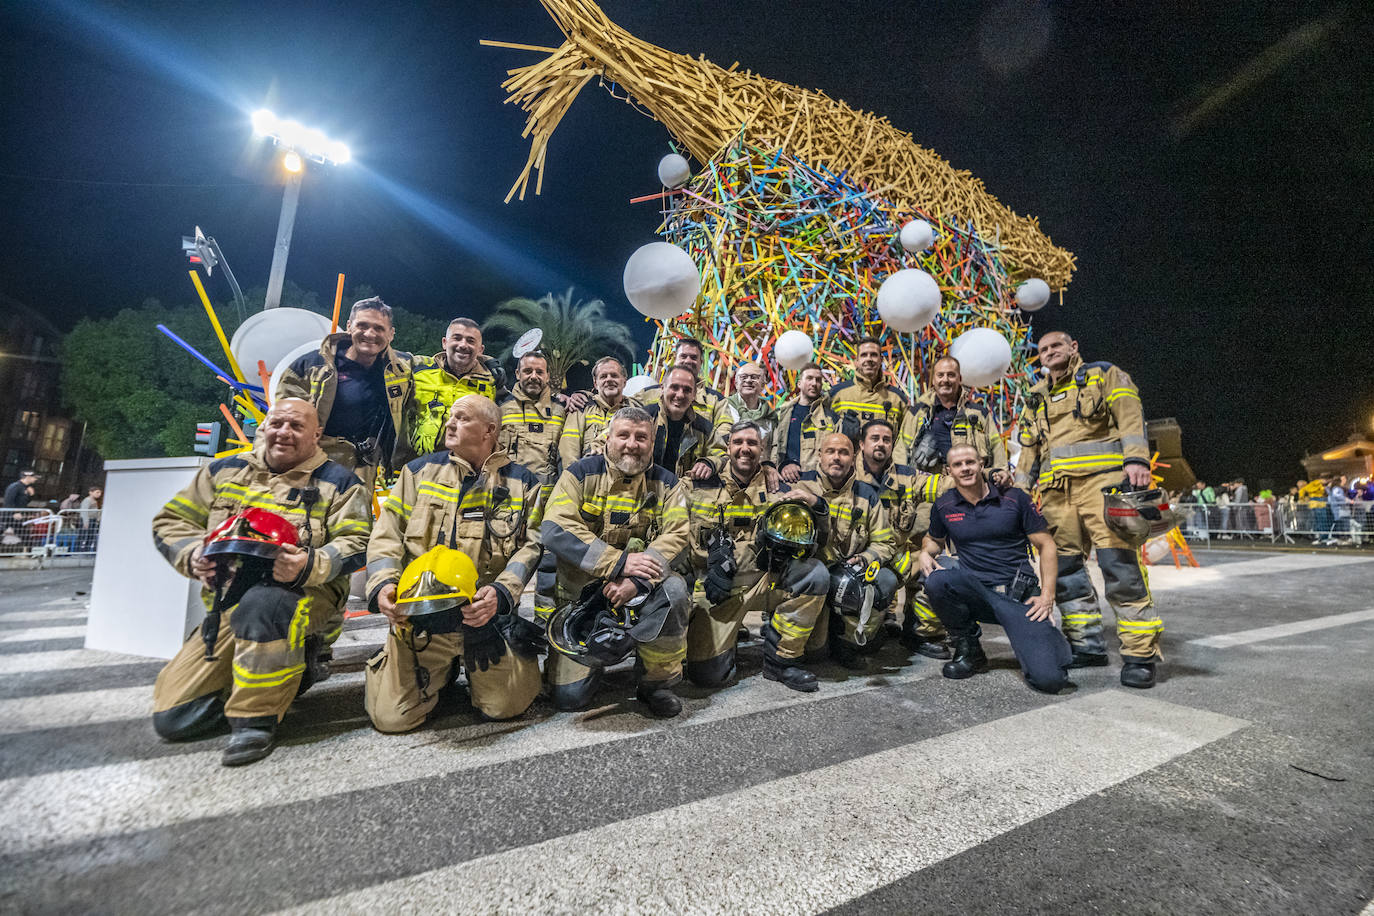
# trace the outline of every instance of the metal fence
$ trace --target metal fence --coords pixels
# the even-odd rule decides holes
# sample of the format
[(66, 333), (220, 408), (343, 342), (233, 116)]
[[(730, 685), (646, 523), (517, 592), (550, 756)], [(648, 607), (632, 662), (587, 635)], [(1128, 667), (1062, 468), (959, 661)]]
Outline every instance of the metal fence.
[(1301, 540), (1324, 546), (1361, 546), (1374, 544), (1374, 503), (1359, 501), (1335, 509), (1327, 505), (1249, 502), (1220, 505), (1179, 504), (1175, 508), (1185, 517), (1181, 528), (1186, 538), (1207, 542), (1218, 540), (1267, 540), (1273, 542), (1295, 543)]
[(39, 509), (0, 509), (0, 556), (27, 556), (38, 557), (94, 555), (100, 528), (100, 510), (62, 510), (55, 513), (43, 508)]

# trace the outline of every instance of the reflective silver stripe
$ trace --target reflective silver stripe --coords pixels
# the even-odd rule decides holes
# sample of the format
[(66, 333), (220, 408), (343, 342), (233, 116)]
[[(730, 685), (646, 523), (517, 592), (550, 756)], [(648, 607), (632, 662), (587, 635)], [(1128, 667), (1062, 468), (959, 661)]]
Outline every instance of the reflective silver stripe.
[(369, 578), (384, 572), (398, 572), (402, 569), (400, 561), (390, 557), (379, 557), (372, 560), (367, 563), (367, 574)]
[(1119, 455), (1123, 453), (1122, 441), (1102, 440), (1075, 443), (1059, 446), (1051, 446), (1050, 455), (1050, 460), (1092, 456)]
[(1121, 438), (1120, 443), (1123, 449), (1129, 449), (1134, 447), (1138, 447), (1142, 449), (1148, 449), (1148, 441), (1145, 436), (1128, 435)]

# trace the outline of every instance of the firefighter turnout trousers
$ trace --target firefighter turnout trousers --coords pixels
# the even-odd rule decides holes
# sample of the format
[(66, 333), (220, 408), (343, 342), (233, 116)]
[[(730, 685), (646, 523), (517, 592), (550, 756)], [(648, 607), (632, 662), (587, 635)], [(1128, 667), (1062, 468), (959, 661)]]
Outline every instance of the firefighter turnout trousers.
[(1146, 576), (1135, 549), (1109, 529), (1105, 521), (1102, 488), (1121, 483), (1122, 472), (1118, 469), (1083, 477), (1064, 477), (1042, 491), (1042, 511), (1056, 542), (1059, 568), (1056, 598), (1062, 617), (1063, 632), (1076, 652), (1102, 654), (1106, 651), (1099, 600), (1084, 564), (1086, 555), (1095, 547), (1104, 580), (1106, 597), (1115, 612), (1122, 655), (1150, 659), (1158, 657), (1163, 623), (1154, 610)]
[[(314, 654), (323, 646), (325, 634), (335, 628), (347, 595), (347, 576), (297, 591), (266, 582), (247, 589), (240, 602), (222, 614), (212, 660), (207, 662), (200, 627), (194, 629), (174, 658), (159, 672), (154, 689), (153, 727), (161, 737), (174, 741), (197, 737), (219, 727), (224, 720), (245, 727), (273, 727), (282, 719), (294, 698), (304, 689), (302, 679), (307, 670), (307, 654)], [(207, 592), (207, 606), (214, 596)]]
[[(674, 686), (682, 681), (683, 662), (687, 652), (687, 626), (691, 605), (691, 594), (685, 581), (678, 574), (670, 574), (649, 592), (646, 603), (668, 601), (669, 612), (660, 635), (656, 639), (636, 646), (637, 663), (636, 668), (640, 686), (647, 691)], [(565, 711), (583, 709), (591, 704), (602, 678), (602, 669), (584, 666), (551, 648), (546, 663), (546, 674), (555, 708)], [(559, 606), (577, 601), (578, 596), (560, 588), (558, 599)]]
[(924, 580), (919, 564), (920, 538), (916, 538), (917, 544), (901, 551), (891, 565), (904, 591), (903, 598), (901, 627), (904, 634), (914, 635), (928, 642), (943, 642), (946, 638), (946, 631), (938, 616), (931, 607), (924, 589)]
[[(382, 649), (367, 661), (364, 672), (366, 711), (375, 729), (388, 734), (409, 731), (423, 724), (438, 703), (440, 691), (456, 677), (463, 652), (462, 634), (457, 632), (437, 634), (401, 632), (393, 625)], [(506, 653), (484, 671), (474, 666), (466, 671), (471, 704), (487, 720), (513, 719), (527, 711), (541, 687), (538, 658), (527, 658), (508, 647)]]
[[(765, 622), (762, 631), (765, 642), (765, 653), (780, 664), (794, 664), (821, 611), (829, 586), (828, 570), (815, 559), (790, 562), (778, 582), (769, 574), (759, 575), (752, 584), (737, 584), (725, 601), (712, 607), (701, 594), (693, 608), (687, 635), (687, 677), (698, 686), (715, 687), (726, 684), (735, 674), (736, 638), (745, 616), (752, 611), (759, 611), (774, 624)], [(795, 633), (806, 631), (788, 641), (792, 655), (783, 655), (784, 633)]]

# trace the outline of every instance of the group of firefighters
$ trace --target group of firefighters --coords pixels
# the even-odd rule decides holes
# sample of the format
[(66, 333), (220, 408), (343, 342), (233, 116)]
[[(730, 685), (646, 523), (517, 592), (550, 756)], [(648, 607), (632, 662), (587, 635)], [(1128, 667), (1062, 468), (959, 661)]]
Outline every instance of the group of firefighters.
[[(978, 622), (1004, 625), (1030, 687), (1052, 693), (1068, 685), (1066, 669), (1109, 664), (1098, 599), (1083, 562), (1094, 548), (1117, 620), (1124, 686), (1153, 686), (1161, 630), (1132, 539), (1104, 508), (1104, 491), (1143, 489), (1151, 482), (1141, 402), (1127, 373), (1108, 363), (1085, 363), (1069, 335), (1053, 331), (1038, 342), (1044, 376), (1032, 390), (1015, 433), (1021, 450), (1013, 473), (1001, 431), (948, 356), (934, 364), (927, 391), (913, 404), (889, 382), (878, 340), (860, 340), (852, 379), (829, 386), (814, 362), (798, 371), (796, 397), (771, 407), (759, 363), (739, 365), (729, 397), (701, 383), (703, 346), (684, 337), (657, 385), (626, 396), (627, 368), (610, 356), (592, 366), (593, 392), (558, 392), (538, 350), (521, 356), (509, 392), (475, 321), (455, 318), (433, 358), (395, 351), (391, 309), (375, 297), (354, 304), (346, 329), (286, 370), (251, 451), (212, 461), (154, 517), (155, 545), (178, 571), (203, 582), (207, 618), (156, 680), (153, 722), (161, 737), (180, 741), (231, 730), (223, 764), (248, 764), (272, 752), (278, 724), (296, 696), (327, 675), (354, 572), (365, 568), (367, 606), (390, 621), (385, 645), (365, 664), (365, 708), (376, 729), (394, 734), (419, 727), (463, 676), (476, 714), (493, 720), (520, 716), (543, 690), (559, 711), (590, 707), (605, 669), (634, 656), (639, 699), (653, 716), (675, 717), (683, 705), (674, 688), (683, 678), (708, 689), (731, 683), (747, 614), (759, 613), (764, 677), (800, 692), (819, 689), (812, 663), (823, 657), (860, 670), (891, 631), (911, 652), (946, 661), (941, 673), (958, 679), (986, 669)], [(377, 473), (398, 475), (373, 518), (372, 486)], [(532, 584), (534, 611), (522, 613), (522, 594)]]

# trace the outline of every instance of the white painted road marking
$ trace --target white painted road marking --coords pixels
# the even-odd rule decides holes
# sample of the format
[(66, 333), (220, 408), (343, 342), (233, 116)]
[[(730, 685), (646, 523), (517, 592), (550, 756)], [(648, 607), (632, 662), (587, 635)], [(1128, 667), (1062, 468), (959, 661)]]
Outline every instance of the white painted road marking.
[(155, 658), (95, 650), (75, 649), (65, 650), (0, 654), (0, 676), (6, 675), (39, 672), (51, 672), (163, 661)]
[[(709, 705), (666, 723), (644, 718), (636, 710), (601, 722), (594, 713), (556, 714), (542, 720), (475, 724), (438, 732), (425, 728), (403, 735), (382, 735), (365, 726), (365, 714), (359, 705), (359, 727), (322, 740), (293, 745), (289, 731), (281, 734), (283, 745), (270, 757), (252, 767), (225, 769), (218, 764), (224, 740), (208, 741), (200, 752), (0, 780), (0, 854), (11, 854), (202, 818), (241, 814), (257, 809), (419, 779), (594, 745), (637, 738), (665, 730), (694, 727), (746, 715), (841, 697), (939, 676), (937, 667), (918, 664), (897, 674), (852, 679), (836, 684), (824, 684), (818, 693), (800, 694), (759, 678), (750, 678), (709, 696)], [(340, 765), (349, 760), (367, 762), (366, 767)]]
[(1306, 619), (1227, 634), (1211, 636), (1190, 640), (1190, 644), (1215, 648), (1226, 648), (1286, 637), (1303, 633), (1367, 621), (1374, 620), (1374, 608), (1358, 611)]
[[(1354, 564), (1374, 562), (1374, 557), (1350, 555), (1294, 553), (1266, 554), (1254, 559), (1197, 568), (1187, 567), (1176, 569), (1172, 564), (1147, 567), (1150, 587), (1153, 592), (1168, 591), (1221, 583), (1230, 579), (1305, 571)], [(1101, 595), (1102, 581), (1095, 563), (1089, 568)], [(1206, 556), (1204, 552), (1201, 556), (1205, 562)]]
[(53, 620), (66, 622), (77, 623), (85, 621), (88, 615), (85, 609), (72, 607), (64, 610), (52, 610), (0, 612), (0, 622), (9, 623), (47, 621)]
[[(460, 899), (465, 910), (477, 912), (716, 912), (727, 906), (737, 912), (815, 913), (854, 899), (1231, 734), (1247, 724), (1243, 720), (1151, 699), (1126, 691), (1108, 690), (741, 790), (381, 884), (286, 911), (294, 913), (375, 912), (399, 901)], [(766, 861), (790, 867), (750, 869), (748, 881), (739, 880), (741, 863), (758, 862), (762, 850)]]
[(25, 628), (5, 631), (0, 631), (0, 643), (54, 639), (79, 638), (85, 636), (87, 626), (83, 623), (79, 625)]

